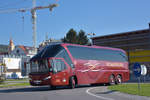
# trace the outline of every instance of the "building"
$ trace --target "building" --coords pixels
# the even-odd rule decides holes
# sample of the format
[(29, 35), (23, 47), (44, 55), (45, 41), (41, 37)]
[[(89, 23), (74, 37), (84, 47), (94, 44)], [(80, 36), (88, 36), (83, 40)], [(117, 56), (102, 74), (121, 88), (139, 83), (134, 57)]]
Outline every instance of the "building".
[(56, 43), (61, 43), (62, 41), (61, 40), (57, 40), (50, 38), (48, 41), (48, 39), (41, 43), (40, 44), (38, 50), (39, 51), (41, 51), (45, 46), (49, 45), (58, 44)]
[(136, 62), (140, 62), (138, 63), (146, 65), (148, 70), (148, 74), (150, 75), (150, 24), (148, 29), (139, 30), (128, 32), (119, 33), (107, 35), (95, 37), (92, 38), (93, 45), (104, 46), (119, 48), (124, 49), (127, 53), (129, 59), (130, 65), (130, 69), (132, 74), (132, 70), (133, 64)]
[(33, 47), (28, 46), (18, 45), (19, 46), (15, 46), (15, 47), (11, 52), (10, 54), (13, 55), (22, 56), (26, 56), (31, 58), (32, 57), (36, 54), (36, 53)]
[(5, 77), (8, 78), (16, 78), (14, 79), (18, 78), (22, 78), (21, 71), (21, 58), (17, 57), (5, 56), (4, 58), (3, 56), (3, 61), (6, 66), (7, 71), (6, 72)]
[(28, 76), (28, 74), (30, 71), (30, 64), (28, 63), (31, 57), (33, 57), (36, 53), (35, 49), (33, 47), (25, 46), (21, 45), (15, 46), (12, 40), (11, 38), (8, 46), (4, 46), (2, 45), (0, 46), (4, 48), (0, 48), (1, 52), (2, 51), (0, 55), (0, 63), (7, 65), (5, 66), (6, 68), (6, 72), (5, 74), (6, 78), (22, 78)]
[(4, 45), (0, 44), (0, 55), (3, 55), (8, 54), (8, 50), (9, 46), (8, 45)]

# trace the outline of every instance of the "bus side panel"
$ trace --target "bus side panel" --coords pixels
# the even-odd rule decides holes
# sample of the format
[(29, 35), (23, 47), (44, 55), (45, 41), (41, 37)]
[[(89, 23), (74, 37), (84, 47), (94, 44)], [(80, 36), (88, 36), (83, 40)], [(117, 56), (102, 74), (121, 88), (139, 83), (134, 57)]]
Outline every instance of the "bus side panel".
[(75, 61), (76, 63), (76, 68), (75, 72), (78, 80), (78, 84), (91, 84), (98, 83), (102, 83), (106, 82), (107, 79), (105, 78), (107, 78), (105, 73), (107, 73), (102, 69), (104, 69), (103, 66), (100, 66), (98, 61), (91, 60), (87, 61), (89, 60), (77, 60)]
[(76, 75), (78, 80), (78, 85), (89, 84), (90, 81), (89, 80), (87, 77), (86, 72), (76, 71)]
[(76, 75), (78, 79), (78, 84), (86, 84), (103, 83), (108, 83), (109, 81), (109, 79), (110, 75), (114, 75), (116, 77), (117, 75), (121, 75), (123, 80), (121, 81), (127, 81), (129, 80), (129, 76), (128, 63), (114, 62), (102, 61), (86, 60), (78, 60), (74, 61), (76, 62)]
[(130, 75), (129, 72), (130, 74), (129, 70), (125, 70), (127, 71), (124, 71), (123, 76), (123, 81), (125, 82), (129, 80)]
[(98, 73), (94, 72), (93, 71), (93, 75), (91, 72), (77, 72), (76, 75), (78, 79), (78, 83), (79, 85), (82, 84), (88, 84), (103, 83), (108, 83), (109, 82), (108, 78), (109, 80), (109, 76), (113, 73), (112, 72), (104, 70), (105, 71), (99, 71)]

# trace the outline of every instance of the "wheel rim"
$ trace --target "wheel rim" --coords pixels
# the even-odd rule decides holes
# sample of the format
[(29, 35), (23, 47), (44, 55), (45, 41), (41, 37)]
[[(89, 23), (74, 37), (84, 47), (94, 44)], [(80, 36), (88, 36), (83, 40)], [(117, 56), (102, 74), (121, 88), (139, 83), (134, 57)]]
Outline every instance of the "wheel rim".
[(110, 85), (111, 85), (115, 83), (114, 76), (112, 74), (110, 77), (110, 83), (109, 81)]
[(72, 88), (75, 88), (75, 81), (73, 77), (72, 80)]
[(117, 81), (118, 83), (122, 83), (122, 79), (120, 75), (117, 76)]
[(74, 77), (71, 77), (70, 80), (69, 85), (71, 89), (75, 88), (75, 83), (76, 85)]

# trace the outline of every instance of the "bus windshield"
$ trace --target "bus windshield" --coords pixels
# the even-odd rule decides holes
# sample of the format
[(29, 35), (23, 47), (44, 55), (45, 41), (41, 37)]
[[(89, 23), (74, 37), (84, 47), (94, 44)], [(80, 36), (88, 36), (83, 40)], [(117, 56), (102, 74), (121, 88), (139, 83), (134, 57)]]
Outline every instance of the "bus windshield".
[(46, 58), (55, 57), (58, 53), (59, 52), (64, 48), (60, 45), (58, 44), (56, 45), (49, 45), (47, 46), (37, 54), (33, 57), (32, 56), (31, 61), (34, 60), (36, 60)]
[(41, 72), (45, 73), (49, 71), (48, 62), (46, 59), (45, 60), (31, 61), (31, 67), (32, 65), (31, 70), (31, 72)]

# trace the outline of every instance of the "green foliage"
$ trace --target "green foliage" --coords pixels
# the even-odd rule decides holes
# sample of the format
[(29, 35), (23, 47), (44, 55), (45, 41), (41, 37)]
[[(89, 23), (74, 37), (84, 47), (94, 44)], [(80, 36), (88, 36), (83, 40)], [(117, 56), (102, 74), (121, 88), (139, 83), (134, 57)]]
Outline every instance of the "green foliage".
[(3, 84), (4, 82), (4, 80), (0, 80), (0, 84)]
[(116, 85), (108, 87), (108, 89), (109, 89), (122, 92), (130, 94), (138, 95), (145, 96), (150, 96), (150, 84), (146, 83), (148, 84), (144, 83), (146, 84), (140, 84), (140, 92), (138, 89), (138, 84), (126, 84)]
[(77, 37), (78, 37), (78, 44), (83, 45), (88, 44), (88, 40), (87, 36), (86, 36), (84, 31), (82, 30), (80, 30), (80, 31)]
[(5, 79), (4, 77), (0, 76), (0, 84), (3, 84)]
[(87, 36), (86, 36), (84, 31), (82, 30), (81, 29), (77, 35), (77, 33), (74, 29), (70, 29), (67, 33), (66, 36), (61, 40), (65, 43), (70, 43), (83, 45), (87, 45), (89, 42)]
[(25, 79), (6, 79), (6, 83), (8, 81), (29, 81), (29, 79), (27, 78), (23, 78)]
[(63, 42), (68, 43), (72, 43), (76, 44), (77, 42), (77, 34), (75, 30), (74, 29), (70, 29), (66, 35), (66, 37), (64, 37)]

